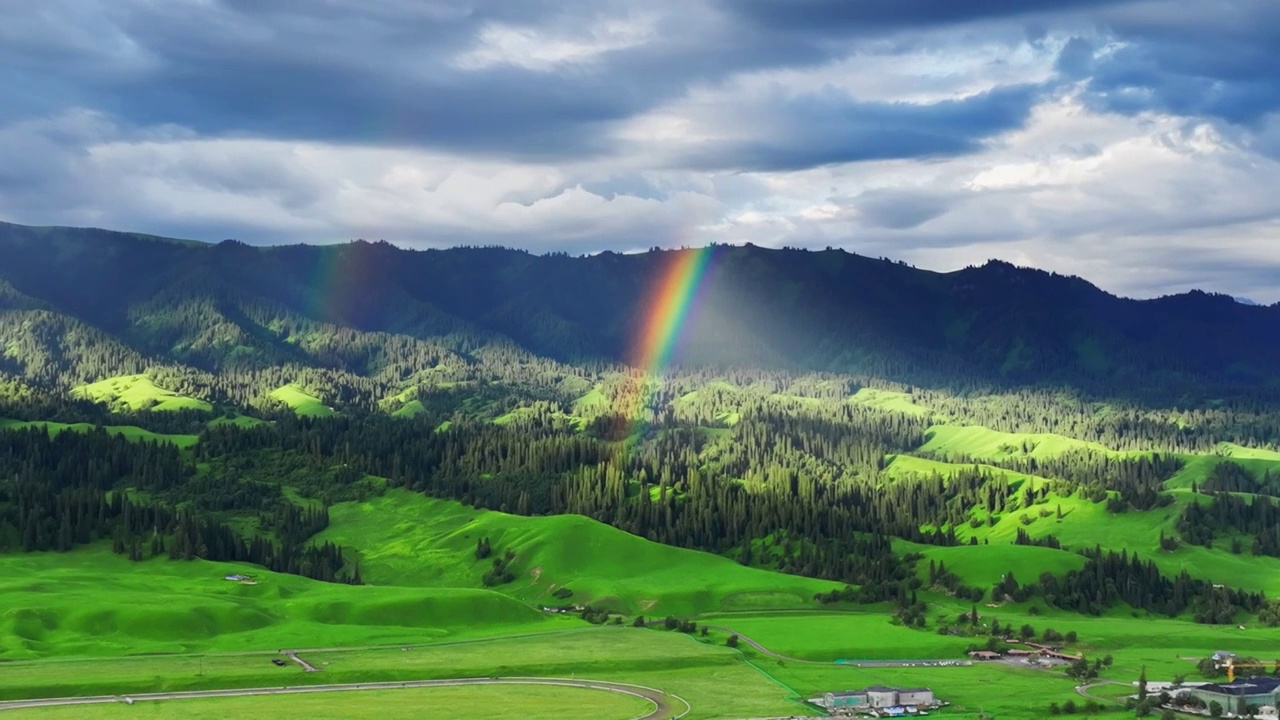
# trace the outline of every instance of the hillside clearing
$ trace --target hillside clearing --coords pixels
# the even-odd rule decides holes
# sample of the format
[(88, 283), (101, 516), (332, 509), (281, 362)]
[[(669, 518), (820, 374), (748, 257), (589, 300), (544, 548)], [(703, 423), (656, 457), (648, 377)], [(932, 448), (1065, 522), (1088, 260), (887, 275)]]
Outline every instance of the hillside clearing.
[(107, 378), (91, 384), (76, 387), (71, 390), (71, 396), (107, 404), (114, 409), (130, 411), (150, 410), (155, 411), (195, 410), (200, 411), (210, 411), (214, 408), (206, 401), (184, 395), (156, 386), (148, 375), (138, 374)]

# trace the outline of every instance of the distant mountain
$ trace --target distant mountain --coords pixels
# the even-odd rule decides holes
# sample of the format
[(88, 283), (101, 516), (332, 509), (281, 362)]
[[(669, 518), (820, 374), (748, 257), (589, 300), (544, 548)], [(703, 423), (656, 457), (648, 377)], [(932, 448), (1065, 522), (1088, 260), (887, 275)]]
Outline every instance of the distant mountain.
[(1261, 306), (1261, 304), (1249, 298), (1237, 296), (1233, 298), (1237, 303), (1248, 306)]
[[(409, 251), (383, 243), (255, 247), (232, 241), (204, 244), (109, 231), (0, 225), (0, 371), (36, 384), (69, 386), (162, 364), (217, 376), (291, 366), (361, 377), (382, 377), (389, 386), (410, 381), (414, 373), (491, 363), (503, 352), (550, 359), (571, 367), (589, 363), (629, 361), (657, 279), (679, 250), (575, 257), (490, 248)], [(1149, 392), (1179, 398), (1280, 386), (1280, 306), (1258, 307), (1199, 291), (1144, 301), (1118, 298), (1085, 281), (996, 261), (950, 273), (937, 273), (839, 251), (770, 250), (752, 246), (715, 246), (674, 359), (683, 364), (863, 373), (914, 383), (1072, 386), (1099, 393)]]

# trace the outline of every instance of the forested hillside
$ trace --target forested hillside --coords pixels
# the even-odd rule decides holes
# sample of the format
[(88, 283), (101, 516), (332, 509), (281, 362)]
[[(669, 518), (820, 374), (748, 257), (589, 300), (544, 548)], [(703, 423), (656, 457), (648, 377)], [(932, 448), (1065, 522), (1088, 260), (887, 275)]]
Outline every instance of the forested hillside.
[[(380, 540), (331, 524), (333, 506), (415, 493), (522, 516), (579, 515), (658, 543), (714, 554), (744, 565), (835, 582), (814, 603), (888, 602), (905, 624), (925, 624), (919, 592), (994, 602), (1037, 602), (1065, 611), (1099, 614), (1116, 607), (1219, 624), (1264, 610), (1276, 574), (1237, 574), (1242, 562), (1280, 570), (1276, 497), (1280, 495), (1280, 307), (1250, 307), (1201, 293), (1141, 302), (1113, 297), (1082, 281), (996, 263), (945, 275), (843, 253), (715, 247), (669, 367), (650, 375), (628, 365), (669, 252), (572, 258), (487, 248), (410, 252), (382, 243), (258, 248), (235, 242), (205, 245), (121, 233), (3, 226), (0, 236), (0, 552), (64, 551), (101, 542), (137, 561), (156, 556), (248, 562), (325, 581), (362, 584), (361, 559), (388, 556)], [(475, 560), (493, 564), (486, 572), (423, 572), (501, 586), (532, 570), (514, 550), (476, 543)], [(655, 600), (616, 596), (574, 598), (633, 608)], [(953, 565), (957, 558), (999, 545), (982, 567)]]
[[(670, 250), (631, 255), (537, 256), (514, 250), (475, 247), (412, 253), (384, 243), (357, 242), (338, 246), (253, 247), (233, 241), (204, 245), (113, 232), (0, 224), (0, 294), (9, 371), (48, 385), (76, 383), (104, 374), (85, 363), (103, 363), (114, 374), (132, 373), (155, 361), (215, 374), (261, 372), (290, 364), (334, 374), (399, 381), (423, 371), (464, 376), (478, 364), (509, 365), (513, 355), (581, 364), (625, 361)], [(1160, 400), (1202, 400), (1274, 390), (1280, 374), (1280, 308), (1243, 306), (1227, 297), (1196, 293), (1141, 302), (1114, 297), (1081, 280), (994, 262), (945, 275), (838, 251), (769, 250), (748, 246), (713, 248), (676, 359), (683, 364), (866, 374), (929, 386), (1069, 386), (1098, 394), (1137, 394)], [(367, 395), (387, 389), (346, 377), (329, 380)], [(243, 400), (231, 387), (221, 387), (228, 399)]]

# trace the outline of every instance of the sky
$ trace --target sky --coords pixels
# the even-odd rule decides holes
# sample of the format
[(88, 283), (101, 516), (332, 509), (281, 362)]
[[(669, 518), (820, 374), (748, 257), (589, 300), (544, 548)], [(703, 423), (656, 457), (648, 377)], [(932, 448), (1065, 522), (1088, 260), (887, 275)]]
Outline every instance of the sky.
[(407, 247), (489, 244), (574, 253), (748, 242), (767, 247), (834, 247), (948, 271), (995, 258), (1084, 277), (1118, 294), (1147, 297), (1199, 288), (1269, 302), (1280, 301), (1280, 2), (1264, 0), (429, 0), (0, 0), (0, 219), (27, 224), (86, 225), (216, 241), (231, 237), (253, 244), (383, 239)]

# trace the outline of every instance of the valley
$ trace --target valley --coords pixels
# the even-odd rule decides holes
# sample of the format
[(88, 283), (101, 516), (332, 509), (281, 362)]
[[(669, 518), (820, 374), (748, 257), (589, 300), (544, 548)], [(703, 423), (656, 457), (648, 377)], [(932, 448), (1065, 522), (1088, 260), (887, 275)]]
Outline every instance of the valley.
[[(821, 342), (837, 312), (803, 328), (763, 322), (737, 335), (726, 363), (713, 316), (765, 262), (775, 283), (812, 281), (811, 254), (726, 248), (712, 294), (669, 339), (676, 362), (643, 373), (620, 357), (631, 301), (584, 280), (585, 302), (534, 284), (539, 271), (571, 274), (574, 258), (542, 258), (482, 249), (420, 257), (375, 244), (261, 249), (66, 232), (41, 245), (9, 227), (0, 242), (14, 260), (0, 277), (0, 718), (274, 716), (378, 703), (388, 718), (482, 706), (497, 714), (518, 702), (528, 717), (721, 719), (823, 715), (812, 699), (861, 687), (926, 688), (947, 704), (932, 714), (965, 720), (1046, 717), (1071, 706), (1079, 717), (1121, 716), (1138, 680), (1211, 682), (1223, 668), (1196, 663), (1221, 649), (1268, 664), (1280, 651), (1280, 406), (1271, 399), (1275, 379), (1242, 385), (1221, 356), (1170, 362), (1160, 347), (1109, 334), (1116, 363), (1090, 375), (1052, 338), (1040, 338), (1042, 385), (1007, 370), (1025, 348), (993, 363), (991, 349), (885, 328), (874, 312), (856, 315), (868, 334), (857, 348)], [(434, 286), (392, 282), (310, 304), (307, 268), (329, 255), (391, 266), (519, 280), (465, 304)], [(661, 269), (661, 254), (613, 262), (640, 297)], [(291, 688), (273, 695), (124, 701), (125, 696)], [(1033, 641), (1083, 661), (1037, 665), (1017, 659)], [(148, 257), (152, 273), (124, 287), (111, 264)], [(23, 701), (103, 696), (120, 701), (87, 706), (18, 707)], [(878, 293), (890, 295), (912, 268), (887, 267)], [(1132, 374), (1154, 366), (1168, 382), (1131, 389)], [(1064, 293), (1061, 279), (1019, 271), (1013, 277)], [(864, 273), (880, 266), (852, 255), (840, 261)], [(1037, 326), (1053, 327), (1052, 306), (1037, 306)], [(958, 278), (928, 276), (930, 293)], [(552, 685), (487, 684), (534, 677)], [(1156, 311), (1114, 300), (1136, 316)], [(638, 697), (606, 685), (646, 687)]]

